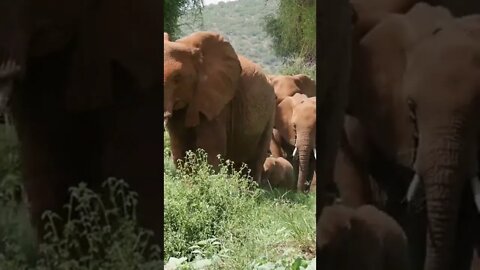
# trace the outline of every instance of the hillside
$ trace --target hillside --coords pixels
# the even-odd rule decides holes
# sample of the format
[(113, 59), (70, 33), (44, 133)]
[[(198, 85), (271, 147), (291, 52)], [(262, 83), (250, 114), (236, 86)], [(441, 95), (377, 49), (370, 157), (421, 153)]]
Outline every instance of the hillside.
[(226, 37), (232, 44), (237, 52), (249, 58), (255, 62), (261, 65), (264, 70), (269, 73), (278, 73), (282, 65), (282, 60), (274, 55), (273, 49), (271, 48), (272, 42), (271, 38), (263, 31), (264, 17), (275, 12), (278, 6), (278, 0), (238, 0), (230, 2), (221, 2), (215, 5), (208, 5), (204, 8), (202, 17), (189, 14), (180, 18), (181, 28), (181, 36), (187, 35), (196, 31), (215, 31), (220, 33)]

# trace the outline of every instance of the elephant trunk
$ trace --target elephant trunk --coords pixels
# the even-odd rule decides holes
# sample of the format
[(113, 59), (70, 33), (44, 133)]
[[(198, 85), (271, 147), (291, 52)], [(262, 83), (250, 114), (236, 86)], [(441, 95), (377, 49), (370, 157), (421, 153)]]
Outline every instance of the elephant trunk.
[(425, 185), (425, 189), (427, 216), (427, 248), (424, 269), (429, 270), (451, 269), (451, 265), (453, 261), (452, 252), (454, 248), (456, 231), (461, 194), (465, 184), (471, 173), (472, 156), (473, 151), (468, 152), (469, 148), (473, 148), (470, 139), (463, 135), (465, 131), (457, 121), (455, 127), (443, 128), (436, 132), (428, 132), (424, 133), (420, 141), (418, 150), (417, 169)]
[(313, 148), (313, 140), (311, 139), (310, 132), (305, 132), (303, 133), (298, 133), (298, 138), (296, 144), (296, 148), (298, 149), (299, 161), (299, 169), (297, 183), (297, 190), (303, 192), (305, 191), (305, 185), (309, 171), (310, 159)]

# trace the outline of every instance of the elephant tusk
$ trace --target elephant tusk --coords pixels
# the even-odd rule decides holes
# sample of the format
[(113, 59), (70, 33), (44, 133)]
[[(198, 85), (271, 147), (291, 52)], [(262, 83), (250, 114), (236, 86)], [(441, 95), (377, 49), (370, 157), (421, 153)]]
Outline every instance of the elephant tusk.
[(406, 196), (407, 202), (410, 202), (414, 194), (417, 189), (420, 182), (420, 178), (418, 174), (415, 174), (415, 175), (408, 188)]
[(296, 154), (298, 149), (297, 148), (296, 146), (293, 152), (292, 157), (295, 157)]
[(317, 155), (316, 148), (314, 148), (313, 151), (314, 152), (314, 156), (315, 160), (317, 159)]
[(478, 176), (475, 177), (471, 179), (472, 190), (476, 207), (478, 212), (480, 212), (480, 180)]

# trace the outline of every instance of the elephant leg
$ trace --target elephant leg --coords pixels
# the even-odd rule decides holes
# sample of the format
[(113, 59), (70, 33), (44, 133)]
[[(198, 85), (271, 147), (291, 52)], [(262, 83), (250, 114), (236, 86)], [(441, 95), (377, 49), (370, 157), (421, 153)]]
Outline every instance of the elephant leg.
[[(64, 218), (65, 210), (63, 207), (68, 201), (68, 187), (75, 184), (72, 179), (72, 172), (69, 168), (68, 157), (68, 153), (64, 150), (65, 142), (58, 133), (58, 130), (53, 129), (49, 124), (36, 119), (17, 119), (18, 114), (14, 114), (15, 125), (20, 142), (20, 156), (22, 165), (22, 169), (30, 219), (36, 234), (38, 242), (43, 242), (43, 237), (46, 231), (45, 224), (48, 220), (42, 219), (44, 212), (48, 210), (53, 212)], [(55, 220), (55, 229), (60, 233), (63, 228), (63, 224), (59, 220)]]
[(227, 155), (227, 137), (225, 124), (224, 117), (224, 113), (220, 116), (210, 121), (205, 118), (202, 119), (197, 127), (195, 127), (195, 136), (196, 147), (204, 150), (208, 155), (208, 163), (216, 169), (218, 169), (220, 162), (217, 156), (220, 155), (222, 159), (228, 158)]
[(342, 202), (347, 205), (353, 207), (357, 207), (372, 202), (372, 192), (370, 182), (370, 174), (368, 165), (371, 159), (371, 155), (367, 135), (360, 122), (355, 117), (347, 116), (345, 119), (343, 132), (341, 137), (340, 146), (336, 158), (334, 179), (338, 188)]
[(259, 151), (255, 153), (255, 157), (248, 165), (251, 170), (251, 174), (254, 182), (261, 184), (261, 175), (263, 170), (263, 166), (267, 155), (270, 144), (272, 140), (272, 135), (273, 121), (271, 121), (266, 128), (263, 133), (259, 141), (257, 149)]
[(272, 140), (270, 141), (269, 148), (270, 152), (273, 157), (284, 157), (283, 154), (282, 150), (280, 146), (275, 140), (272, 136)]
[[(49, 210), (62, 216), (64, 209), (61, 207), (68, 202), (68, 182), (69, 176), (58, 163), (54, 154), (45, 148), (41, 149), (34, 146), (25, 146), (22, 152), (22, 158), (24, 182), (25, 189), (29, 206), (30, 219), (37, 236), (37, 241), (42, 243), (45, 232), (45, 222), (49, 220), (41, 219), (44, 212)], [(62, 231), (63, 226), (59, 223), (55, 223), (56, 231)]]
[(194, 150), (194, 140), (193, 129), (189, 129), (185, 128), (184, 124), (185, 120), (185, 110), (180, 110), (175, 112), (171, 118), (167, 125), (167, 130), (169, 134), (170, 140), (170, 147), (173, 161), (176, 167), (178, 167), (178, 160), (184, 160), (187, 150)]
[(138, 194), (137, 215), (140, 226), (153, 232), (153, 242), (161, 247), (163, 239), (163, 217), (162, 213), (163, 201), (162, 197), (163, 191), (163, 171), (162, 167), (163, 153), (163, 128), (162, 105), (157, 102), (161, 97), (154, 97), (147, 99), (135, 100), (131, 103), (116, 107), (111, 115), (104, 122), (106, 131), (103, 160), (103, 180), (109, 177), (113, 177), (124, 180), (129, 184), (130, 188)]
[(336, 159), (335, 170), (335, 179), (340, 195), (343, 204), (352, 207), (357, 207), (370, 202), (370, 192), (368, 184), (369, 182), (369, 175), (367, 171), (356, 165), (350, 156), (343, 149), (339, 149)]

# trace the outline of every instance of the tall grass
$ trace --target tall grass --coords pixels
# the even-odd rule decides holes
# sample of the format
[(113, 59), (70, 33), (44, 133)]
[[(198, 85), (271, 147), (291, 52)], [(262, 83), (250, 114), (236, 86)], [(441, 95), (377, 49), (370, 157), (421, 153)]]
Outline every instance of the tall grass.
[(18, 165), (17, 149), (13, 147), (0, 148), (9, 159), (2, 160), (0, 166), (1, 177), (0, 182), (0, 269), (19, 270), (44, 270), (48, 269), (71, 270), (103, 269), (107, 270), (140, 269), (256, 269), (313, 269), (315, 229), (315, 196), (279, 190), (267, 192), (258, 188), (238, 172), (230, 170), (232, 165), (231, 161), (223, 161), (221, 169), (216, 173), (206, 162), (207, 155), (202, 151), (188, 154), (188, 158), (176, 170), (169, 156), (168, 141), (166, 136), (164, 184), (165, 182), (165, 247), (165, 258), (160, 257), (159, 247), (146, 248), (151, 232), (137, 226), (135, 215), (137, 196), (123, 180), (109, 179), (103, 184), (102, 197), (82, 183), (70, 189), (70, 202), (65, 206), (69, 213), (64, 230), (55, 227), (54, 222), (59, 218), (55, 213), (46, 212), (43, 217), (48, 221), (43, 243), (37, 248), (22, 195)]
[[(185, 161), (175, 170), (170, 157), (165, 156), (165, 233), (164, 237), (165, 241), (166, 261), (170, 261), (170, 265), (181, 264), (188, 268), (199, 263), (208, 265), (207, 269), (305, 269), (308, 261), (315, 255), (315, 196), (280, 190), (268, 192), (258, 188), (238, 172), (231, 172), (232, 162), (223, 160), (220, 170), (216, 172), (206, 163), (207, 157), (203, 150), (194, 153), (189, 152)], [(271, 266), (279, 268), (267, 268)]]

